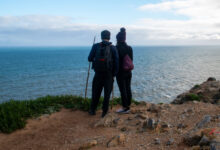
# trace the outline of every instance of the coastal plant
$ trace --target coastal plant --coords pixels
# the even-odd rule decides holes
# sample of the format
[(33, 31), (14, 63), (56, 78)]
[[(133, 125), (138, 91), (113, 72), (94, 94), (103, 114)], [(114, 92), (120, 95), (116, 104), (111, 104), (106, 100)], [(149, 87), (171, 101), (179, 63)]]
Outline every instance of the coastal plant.
[(191, 94), (186, 95), (185, 99), (189, 101), (194, 101), (192, 100), (199, 101), (200, 101), (201, 97), (199, 95), (191, 93)]
[(193, 88), (193, 89), (197, 89), (200, 88), (200, 85), (196, 84)]

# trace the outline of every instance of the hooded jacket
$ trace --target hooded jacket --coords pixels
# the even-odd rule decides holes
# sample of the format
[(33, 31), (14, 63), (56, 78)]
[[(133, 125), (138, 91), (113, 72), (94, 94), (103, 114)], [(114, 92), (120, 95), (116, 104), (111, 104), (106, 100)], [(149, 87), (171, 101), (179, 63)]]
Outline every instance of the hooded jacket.
[[(119, 58), (117, 50), (115, 46), (113, 46), (111, 42), (106, 41), (102, 41), (102, 45), (103, 44), (107, 46), (110, 46), (110, 49), (112, 53), (113, 61), (113, 69), (112, 67), (113, 76), (116, 76), (118, 72), (119, 68)], [(88, 57), (88, 61), (90, 62), (94, 62), (96, 54), (97, 49), (98, 49), (102, 48), (100, 47), (100, 43), (97, 43), (93, 45), (89, 55)], [(94, 65), (92, 68), (94, 69)]]

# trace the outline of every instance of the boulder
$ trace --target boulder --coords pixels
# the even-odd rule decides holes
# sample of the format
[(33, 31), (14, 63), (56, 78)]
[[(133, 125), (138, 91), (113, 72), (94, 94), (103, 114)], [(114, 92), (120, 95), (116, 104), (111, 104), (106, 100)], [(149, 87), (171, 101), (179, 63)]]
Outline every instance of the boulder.
[(103, 118), (102, 118), (96, 123), (95, 123), (94, 127), (115, 127), (117, 123), (120, 119), (121, 118), (116, 117), (118, 116), (112, 113), (110, 113), (108, 114)]
[(210, 142), (209, 138), (204, 135), (201, 139), (199, 143), (200, 146), (206, 146), (210, 144)]
[(126, 140), (126, 138), (125, 134), (122, 134), (122, 133), (114, 137), (107, 143), (107, 147), (113, 147), (124, 144)]
[(203, 127), (211, 121), (211, 116), (209, 115), (205, 115), (203, 119), (198, 123), (197, 122), (196, 128), (200, 128), (199, 129)]
[(148, 119), (147, 120), (143, 122), (143, 126), (142, 127), (144, 131), (148, 129), (152, 130), (156, 128), (157, 124), (154, 119), (150, 118)]

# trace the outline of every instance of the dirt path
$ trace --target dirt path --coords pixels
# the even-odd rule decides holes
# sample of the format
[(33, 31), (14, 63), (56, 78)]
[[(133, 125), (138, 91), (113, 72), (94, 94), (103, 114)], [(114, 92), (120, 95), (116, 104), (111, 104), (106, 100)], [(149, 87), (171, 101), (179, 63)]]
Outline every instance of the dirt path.
[[(0, 134), (0, 150), (77, 150), (82, 145), (92, 139), (98, 140), (98, 145), (90, 149), (93, 150), (103, 150), (107, 149), (112, 150), (160, 150), (172, 150), (190, 149), (185, 146), (180, 144), (182, 139), (182, 135), (187, 132), (193, 127), (206, 115), (215, 115), (220, 113), (220, 107), (215, 105), (202, 103), (195, 104), (191, 103), (180, 105), (173, 105), (167, 104), (163, 105), (158, 109), (161, 109), (160, 113), (156, 113), (146, 110), (151, 106), (141, 106), (131, 108), (138, 111), (128, 114), (122, 115), (118, 115), (111, 113), (115, 115), (123, 121), (121, 124), (114, 127), (98, 127), (94, 128), (94, 124), (100, 120), (101, 112), (99, 111), (96, 116), (89, 116), (87, 112), (67, 110), (68, 109), (63, 109), (59, 112), (49, 115), (44, 115), (36, 119), (29, 120), (25, 128), (17, 131), (11, 134)], [(144, 115), (148, 118), (153, 118), (157, 120), (165, 121), (171, 125), (169, 131), (164, 133), (148, 132), (138, 132), (144, 119), (136, 116), (141, 114)], [(125, 144), (114, 147), (107, 148), (108, 141), (113, 137), (121, 133), (126, 134), (126, 140)], [(180, 130), (176, 128), (180, 123), (187, 124), (186, 128)], [(174, 139), (174, 143), (169, 146), (165, 145), (170, 138)], [(154, 138), (159, 138), (161, 144), (158, 145), (154, 144)], [(209, 126), (215, 125), (220, 122), (211, 122)], [(120, 130), (124, 127), (126, 127), (126, 131)]]

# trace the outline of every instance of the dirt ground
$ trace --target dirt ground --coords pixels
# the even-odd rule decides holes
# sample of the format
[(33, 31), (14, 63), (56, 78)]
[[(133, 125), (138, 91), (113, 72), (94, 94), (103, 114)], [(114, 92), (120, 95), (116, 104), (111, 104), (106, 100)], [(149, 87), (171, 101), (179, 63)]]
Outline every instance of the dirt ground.
[[(203, 103), (195, 103), (191, 102), (186, 104), (178, 105), (164, 104), (160, 105), (160, 112), (158, 113), (147, 111), (150, 106), (150, 104), (132, 107), (133, 112), (129, 114), (117, 115), (119, 114), (114, 113), (119, 106), (113, 108), (112, 113), (122, 120), (122, 123), (113, 127), (94, 127), (94, 124), (98, 122), (101, 118), (101, 111), (97, 112), (96, 116), (89, 116), (87, 112), (75, 111), (64, 109), (51, 115), (44, 115), (38, 118), (29, 120), (25, 128), (14, 132), (10, 134), (0, 134), (0, 150), (77, 150), (81, 146), (90, 140), (95, 140), (99, 143), (90, 150), (103, 150), (107, 149), (112, 150), (161, 150), (186, 150), (190, 148), (181, 143), (183, 135), (193, 128), (205, 115), (216, 115), (220, 114), (220, 107), (216, 105)], [(139, 131), (145, 118), (138, 118), (137, 114), (142, 114), (150, 118), (167, 122), (170, 126), (169, 132), (159, 133), (153, 131), (139, 132)], [(120, 134), (121, 133), (126, 134), (126, 140), (124, 144), (121, 144), (115, 147), (107, 147), (108, 141), (113, 137)], [(219, 125), (219, 120), (207, 124), (210, 127)], [(184, 123), (187, 127), (183, 129), (177, 129), (178, 124)], [(157, 145), (154, 143), (154, 138), (159, 138), (161, 143)], [(167, 141), (172, 138), (174, 141), (172, 145), (166, 145)], [(125, 127), (125, 131), (121, 130)]]

